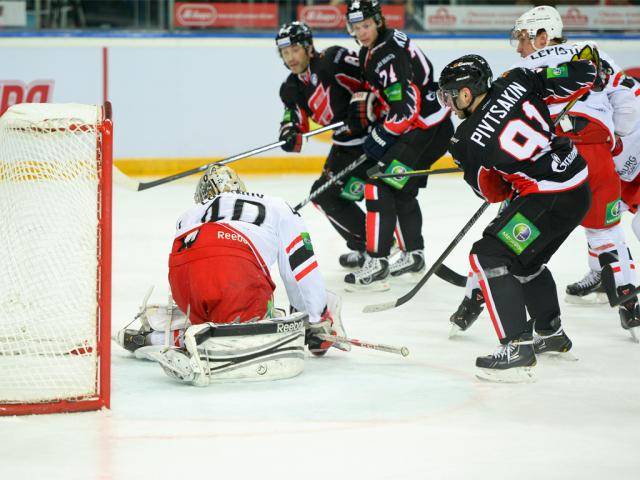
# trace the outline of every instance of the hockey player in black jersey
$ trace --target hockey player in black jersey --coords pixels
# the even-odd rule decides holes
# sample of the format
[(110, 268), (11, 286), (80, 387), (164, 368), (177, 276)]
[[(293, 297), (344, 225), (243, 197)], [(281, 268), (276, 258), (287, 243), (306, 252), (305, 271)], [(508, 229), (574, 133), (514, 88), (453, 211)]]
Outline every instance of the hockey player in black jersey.
[[(286, 108), (280, 129), (280, 140), (287, 142), (281, 147), (287, 152), (299, 152), (302, 147), (302, 133), (309, 131), (309, 119), (323, 126), (346, 119), (347, 110), (353, 93), (363, 88), (363, 82), (356, 53), (343, 47), (334, 46), (318, 53), (313, 46), (312, 31), (305, 23), (296, 21), (282, 26), (276, 35), (276, 43), (282, 59), (291, 73), (280, 88), (280, 97)], [(365, 214), (356, 202), (363, 198), (366, 169), (372, 165), (362, 164), (315, 199), (314, 204), (323, 211), (336, 230), (345, 240), (351, 252), (340, 256), (340, 264), (346, 267), (357, 267), (364, 263), (365, 235)], [(363, 154), (362, 145), (367, 132), (365, 128), (351, 129), (346, 125), (334, 130), (332, 146), (321, 175), (312, 186), (312, 191), (324, 184), (332, 175), (342, 170)]]
[[(383, 107), (385, 114), (365, 139), (364, 150), (368, 157), (376, 162), (380, 172), (399, 172), (428, 168), (446, 152), (453, 129), (449, 108), (440, 106), (436, 98), (437, 85), (434, 81), (432, 64), (422, 51), (401, 31), (387, 28), (378, 0), (350, 1), (347, 10), (347, 28), (360, 45), (359, 58), (369, 94), (374, 96)], [(367, 212), (366, 233), (366, 261), (361, 270), (349, 274), (344, 278), (348, 289), (388, 289), (387, 277), (417, 277), (425, 269), (424, 242), (422, 235), (422, 217), (417, 197), (420, 188), (426, 186), (426, 177), (412, 178), (405, 177), (366, 181), (365, 194)], [(357, 125), (363, 106), (354, 100), (349, 121)], [(394, 231), (402, 253), (390, 264), (389, 257), (393, 241)]]
[[(507, 72), (493, 83), (490, 69), (483, 57), (466, 55), (448, 64), (440, 76), (438, 97), (443, 104), (451, 107), (462, 121), (451, 140), (450, 151), (455, 160), (464, 169), (464, 179), (478, 195), (490, 202), (511, 201), (484, 230), (482, 238), (473, 245), (470, 255), (471, 268), (478, 276), (483, 296), (501, 345), (493, 355), (477, 358), (478, 377), (499, 381), (522, 381), (532, 378), (537, 353), (548, 351), (567, 352), (572, 343), (563, 331), (555, 281), (545, 265), (590, 208), (591, 196), (587, 179), (587, 164), (569, 139), (555, 135), (547, 103), (571, 100), (582, 95), (592, 88), (602, 88), (602, 80), (593, 64), (583, 61), (567, 63), (554, 68), (531, 70), (519, 68)], [(527, 310), (532, 320), (527, 322)]]

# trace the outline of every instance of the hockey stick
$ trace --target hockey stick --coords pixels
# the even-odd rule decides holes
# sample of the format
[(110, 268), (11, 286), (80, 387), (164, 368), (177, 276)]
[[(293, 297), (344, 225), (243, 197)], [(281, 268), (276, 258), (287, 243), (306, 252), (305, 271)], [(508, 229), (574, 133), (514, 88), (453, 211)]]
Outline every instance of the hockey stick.
[(322, 340), (334, 343), (347, 343), (355, 346), (391, 353), (399, 354), (405, 357), (409, 355), (409, 350), (406, 346), (397, 347), (381, 344), (375, 344), (345, 337), (323, 334), (319, 334), (316, 336)]
[[(293, 208), (294, 212), (298, 212), (303, 207), (309, 203), (315, 198), (325, 191), (331, 186), (348, 173), (356, 168), (365, 161), (367, 157), (363, 154), (357, 159), (342, 170), (338, 172), (320, 187), (314, 191), (302, 201)], [(466, 287), (466, 277), (459, 274), (445, 265), (441, 265), (436, 271), (436, 275), (443, 280), (456, 286), (461, 287)]]
[(416, 295), (416, 294), (433, 274), (438, 270), (446, 258), (457, 245), (476, 222), (488, 207), (489, 203), (485, 201), (461, 230), (427, 272), (413, 288), (406, 294), (394, 301), (378, 304), (368, 305), (364, 307), (363, 312), (368, 313), (383, 311), (397, 307), (407, 302)]
[(334, 175), (326, 182), (314, 191), (310, 193), (307, 197), (294, 207), (294, 212), (298, 212), (302, 208), (316, 198), (334, 184), (340, 179), (366, 161), (367, 157), (363, 154), (342, 170), (338, 172)]
[[(205, 171), (210, 165), (215, 164), (225, 165), (229, 163), (261, 153), (284, 145), (286, 141), (279, 141), (260, 147), (220, 160), (213, 162), (179, 173), (148, 182), (140, 182), (130, 179), (126, 182), (120, 182), (124, 187), (134, 191), (142, 191), (194, 174)], [(343, 120), (302, 134), (303, 138), (311, 137), (324, 132), (338, 128), (344, 125)]]
[(404, 172), (394, 173), (381, 173), (369, 177), (375, 179), (391, 178), (400, 177), (416, 177), (452, 173), (458, 173), (464, 171), (460, 168), (449, 168), (430, 170), (416, 170)]

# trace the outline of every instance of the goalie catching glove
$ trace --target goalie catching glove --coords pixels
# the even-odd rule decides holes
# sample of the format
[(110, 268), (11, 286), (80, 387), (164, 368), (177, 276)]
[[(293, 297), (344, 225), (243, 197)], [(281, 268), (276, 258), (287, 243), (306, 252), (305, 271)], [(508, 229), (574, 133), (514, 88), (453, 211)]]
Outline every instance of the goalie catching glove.
[(298, 125), (292, 122), (288, 122), (290, 123), (283, 124), (280, 129), (279, 141), (284, 141), (285, 143), (281, 147), (284, 151), (289, 152), (300, 152), (302, 147), (303, 140), (302, 133)]

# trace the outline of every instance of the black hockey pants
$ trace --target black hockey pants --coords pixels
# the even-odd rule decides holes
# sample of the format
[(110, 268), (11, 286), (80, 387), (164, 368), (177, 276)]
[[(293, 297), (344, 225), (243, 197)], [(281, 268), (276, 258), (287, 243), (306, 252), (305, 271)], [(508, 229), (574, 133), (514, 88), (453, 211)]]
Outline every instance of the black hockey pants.
[[(337, 232), (344, 238), (350, 250), (365, 251), (365, 214), (356, 202), (364, 198), (364, 184), (367, 177), (366, 170), (373, 165), (369, 162), (365, 162), (343, 177), (314, 200), (314, 204), (321, 209)], [(333, 145), (327, 158), (322, 175), (313, 184), (311, 189), (312, 193), (330, 179), (329, 174), (336, 174), (363, 155), (362, 146), (349, 147)]]
[[(370, 180), (365, 189), (365, 194), (367, 213), (367, 252), (374, 257), (388, 257), (393, 243), (393, 237), (396, 226), (399, 247), (407, 252), (425, 248), (422, 233), (422, 216), (417, 197), (419, 189), (426, 186), (428, 177), (411, 177), (401, 189), (396, 188), (381, 180)], [(414, 170), (427, 169), (446, 153), (450, 139), (454, 132), (452, 121), (448, 118), (439, 124), (426, 130), (416, 129), (402, 135), (386, 153), (382, 160), (387, 165), (395, 159)]]
[(555, 283), (551, 274), (545, 265), (569, 235), (580, 223), (590, 207), (591, 197), (589, 186), (586, 182), (572, 190), (551, 194), (532, 194), (514, 199), (484, 230), (482, 239), (474, 243), (470, 255), (471, 268), (477, 274), (495, 330), (502, 344), (517, 338), (523, 333), (532, 331), (532, 324), (527, 322), (527, 309), (538, 330), (550, 329), (550, 321), (559, 316), (560, 310)]

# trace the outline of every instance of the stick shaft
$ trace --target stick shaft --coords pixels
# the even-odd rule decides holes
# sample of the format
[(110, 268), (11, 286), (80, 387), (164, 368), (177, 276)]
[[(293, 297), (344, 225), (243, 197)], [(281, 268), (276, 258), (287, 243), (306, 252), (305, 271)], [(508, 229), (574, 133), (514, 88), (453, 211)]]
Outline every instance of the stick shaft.
[[(260, 147), (214, 162), (207, 164), (182, 172), (159, 179), (147, 182), (142, 182), (138, 184), (138, 191), (146, 190), (190, 175), (205, 171), (210, 165), (215, 164), (225, 165), (236, 161), (245, 158), (285, 145), (285, 141), (279, 141)], [(343, 120), (305, 133), (302, 136), (306, 138), (331, 130), (338, 128), (344, 125)]]
[(294, 207), (294, 211), (296, 212), (309, 203), (315, 198), (325, 191), (334, 184), (341, 178), (353, 170), (366, 161), (367, 157), (363, 154), (342, 170), (338, 172), (334, 175), (327, 181), (319, 187), (314, 191), (310, 193), (307, 197)]
[(363, 348), (370, 349), (407, 356), (409, 353), (407, 347), (398, 347), (381, 344), (375, 344), (345, 337), (323, 334), (318, 334), (317, 337), (323, 340), (335, 343), (346, 343)]

